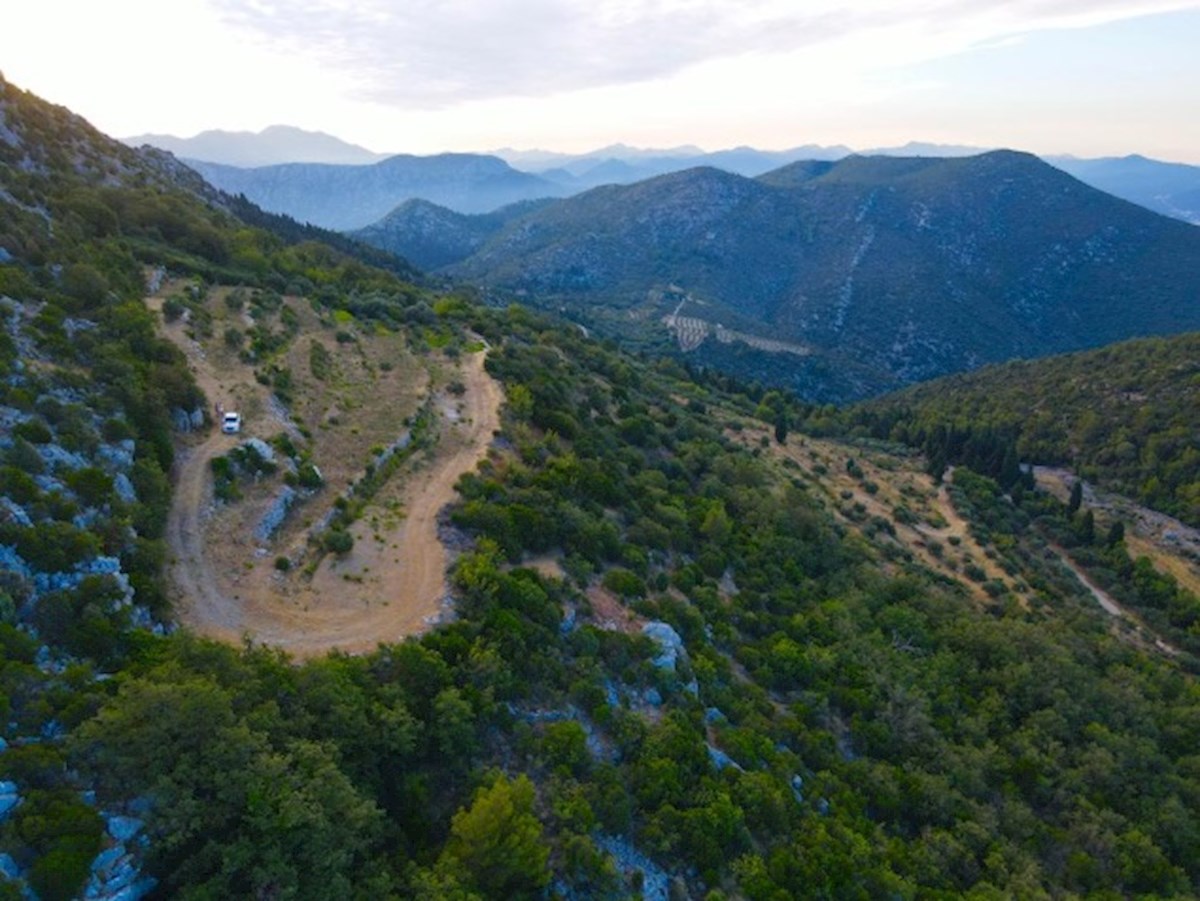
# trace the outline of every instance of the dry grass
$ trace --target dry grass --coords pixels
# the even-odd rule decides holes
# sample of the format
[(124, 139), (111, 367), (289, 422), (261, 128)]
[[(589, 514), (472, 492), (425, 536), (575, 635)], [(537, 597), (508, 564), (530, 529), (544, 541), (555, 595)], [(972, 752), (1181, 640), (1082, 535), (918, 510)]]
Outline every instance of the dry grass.
[[(919, 458), (905, 458), (827, 440), (794, 435), (782, 446), (775, 442), (766, 428), (755, 425), (727, 433), (749, 447), (763, 447), (763, 438), (768, 438), (768, 452), (779, 461), (789, 461), (790, 472), (804, 479), (804, 484), (816, 492), (836, 519), (883, 548), (892, 545), (924, 567), (958, 582), (979, 604), (993, 603), (981, 583), (964, 575), (968, 565), (978, 567), (985, 575), (985, 580), (1003, 583), (1023, 605), (1029, 601), (971, 534), (968, 525), (951, 502), (945, 486), (937, 486), (923, 470)], [(852, 459), (862, 476), (851, 475), (846, 464)], [(880, 523), (888, 523), (890, 531), (882, 531)]]

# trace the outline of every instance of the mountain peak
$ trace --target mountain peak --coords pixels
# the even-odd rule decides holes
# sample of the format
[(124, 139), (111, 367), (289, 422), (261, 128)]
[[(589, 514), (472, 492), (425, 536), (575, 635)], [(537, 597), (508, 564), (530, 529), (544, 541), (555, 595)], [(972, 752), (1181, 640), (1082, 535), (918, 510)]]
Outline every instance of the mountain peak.
[(733, 369), (746, 378), (780, 381), (819, 400), (857, 398), (888, 387), (1016, 356), (1030, 356), (1081, 348), (1134, 335), (1200, 327), (1193, 286), (1200, 277), (1200, 232), (1097, 191), (1027, 152), (997, 150), (960, 158), (864, 156), (794, 163), (754, 180), (710, 167), (694, 167), (631, 184), (602, 186), (494, 226), (481, 241), (481, 221), (440, 255), (433, 222), (408, 214), (379, 245), (406, 255), (410, 248), (389, 238), (417, 240), (425, 260), (452, 260), (446, 271), (502, 289), (519, 290), (640, 342), (662, 342), (679, 330), (680, 347), (704, 364)]

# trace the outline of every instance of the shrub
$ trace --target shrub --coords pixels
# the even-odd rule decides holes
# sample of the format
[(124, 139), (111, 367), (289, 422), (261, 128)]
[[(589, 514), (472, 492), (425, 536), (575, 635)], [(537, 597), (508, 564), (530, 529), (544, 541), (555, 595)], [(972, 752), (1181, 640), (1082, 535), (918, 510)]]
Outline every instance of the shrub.
[(311, 373), (318, 381), (327, 381), (332, 374), (333, 358), (329, 351), (315, 339), (311, 339), (309, 353), (309, 364)]
[(178, 321), (183, 314), (186, 308), (182, 300), (173, 296), (164, 300), (162, 307), (162, 312), (165, 322), (172, 323)]
[(297, 481), (301, 487), (314, 489), (322, 486), (323, 482), (323, 478), (318, 468), (310, 462), (306, 462), (300, 466), (297, 475)]
[(342, 556), (346, 555), (353, 549), (354, 543), (354, 539), (351, 533), (343, 529), (332, 529), (325, 534), (323, 542), (325, 549), (329, 552)]
[(39, 419), (32, 419), (17, 425), (13, 428), (12, 433), (15, 437), (24, 439), (33, 444), (49, 444), (53, 439), (53, 434), (47, 425)]
[(620, 567), (614, 567), (605, 574), (602, 581), (605, 588), (620, 596), (628, 598), (640, 598), (645, 596), (647, 591), (645, 583), (640, 577), (630, 570)]

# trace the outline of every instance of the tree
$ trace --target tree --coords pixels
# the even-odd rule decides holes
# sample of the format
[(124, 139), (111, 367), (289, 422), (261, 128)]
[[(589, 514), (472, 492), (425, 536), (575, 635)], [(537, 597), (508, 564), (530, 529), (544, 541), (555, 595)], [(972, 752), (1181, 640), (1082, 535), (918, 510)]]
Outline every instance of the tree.
[(1094, 544), (1096, 539), (1095, 526), (1095, 517), (1093, 511), (1089, 510), (1084, 513), (1080, 522), (1079, 531), (1079, 536), (1080, 540), (1083, 544), (1090, 545)]
[(543, 841), (541, 824), (533, 814), (534, 786), (527, 776), (521, 775), (514, 781), (500, 774), (493, 784), (477, 791), (471, 806), (456, 813), (452, 819), (451, 834), (438, 867), (452, 875), (462, 884), (476, 889), (488, 898), (527, 898), (535, 896), (549, 881), (548, 861), (549, 849)]
[(1011, 443), (1007, 445), (1001, 465), (998, 481), (1004, 490), (1011, 490), (1019, 481), (1022, 474), (1015, 443)]
[(1119, 521), (1113, 521), (1106, 538), (1106, 545), (1111, 547), (1121, 543), (1124, 539), (1125, 533), (1125, 528), (1123, 523)]
[(786, 444), (789, 428), (788, 417), (785, 410), (781, 410), (776, 414), (774, 428), (774, 433), (776, 441), (781, 445)]

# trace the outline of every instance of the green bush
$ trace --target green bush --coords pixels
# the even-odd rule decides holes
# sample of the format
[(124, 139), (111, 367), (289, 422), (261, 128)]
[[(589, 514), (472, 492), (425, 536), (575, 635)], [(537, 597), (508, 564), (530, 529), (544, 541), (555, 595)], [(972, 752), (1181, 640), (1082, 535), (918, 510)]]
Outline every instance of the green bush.
[(647, 590), (644, 580), (632, 571), (621, 567), (614, 567), (604, 574), (602, 581), (605, 588), (622, 597), (629, 598), (640, 598), (645, 597)]
[(13, 437), (22, 438), (35, 445), (51, 443), (53, 439), (53, 434), (48, 426), (39, 419), (33, 419), (17, 424), (12, 431)]
[(343, 529), (332, 529), (325, 534), (323, 541), (324, 548), (329, 552), (342, 556), (350, 553), (354, 545), (354, 538), (350, 532)]
[(171, 323), (178, 321), (182, 316), (186, 309), (185, 303), (174, 295), (165, 299), (162, 306), (162, 311), (163, 317), (166, 322)]

